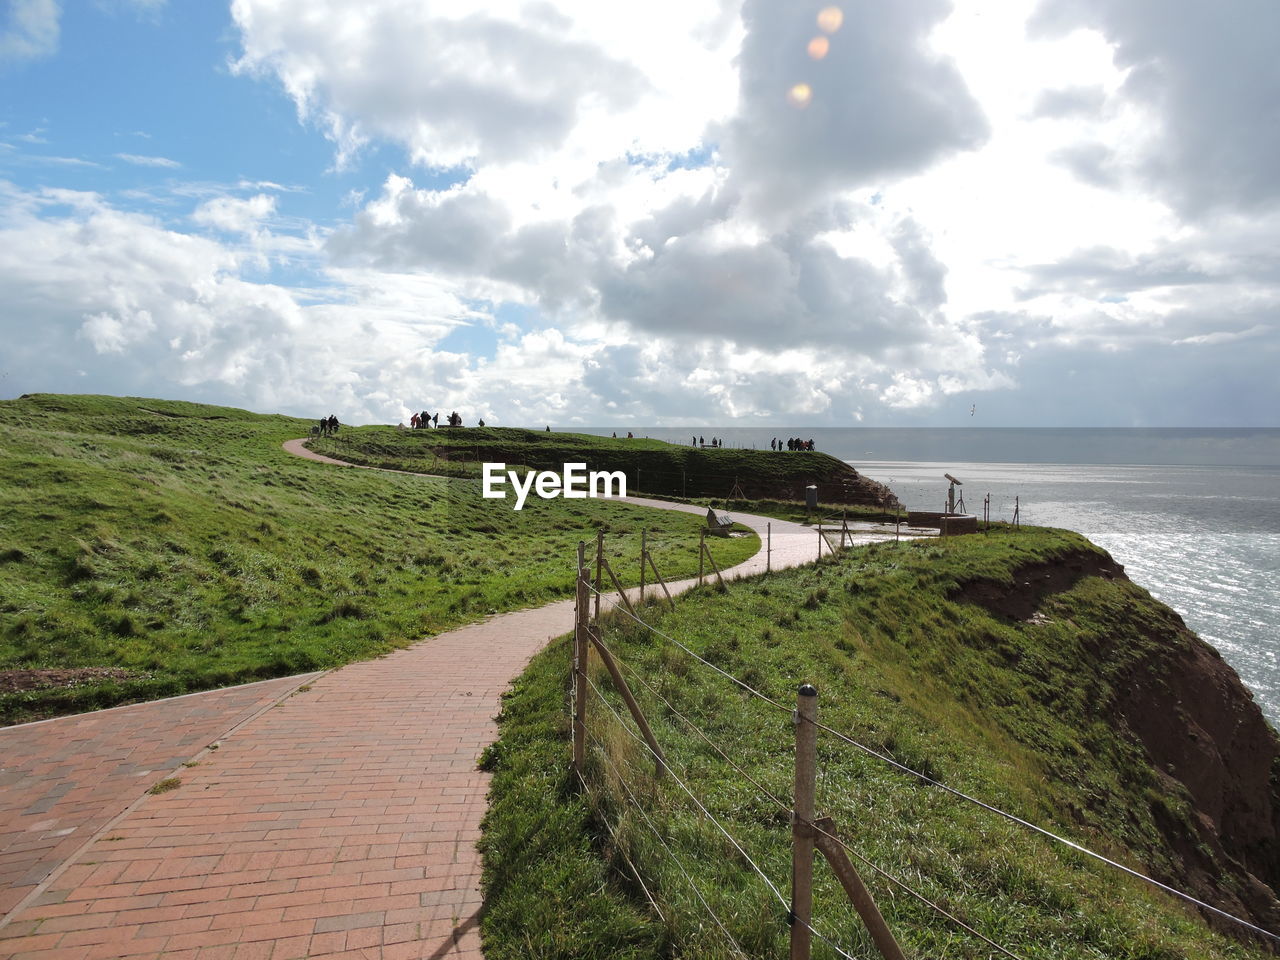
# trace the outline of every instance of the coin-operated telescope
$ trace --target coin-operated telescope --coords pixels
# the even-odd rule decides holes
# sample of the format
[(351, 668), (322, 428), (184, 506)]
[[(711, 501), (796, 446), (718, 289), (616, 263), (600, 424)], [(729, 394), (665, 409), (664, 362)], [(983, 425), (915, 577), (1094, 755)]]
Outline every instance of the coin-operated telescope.
[[(961, 481), (948, 473), (944, 473), (944, 477), (951, 483), (948, 491), (947, 512), (951, 514), (957, 513), (957, 505), (956, 488), (963, 485)], [(961, 494), (959, 504), (963, 511), (963, 495)]]

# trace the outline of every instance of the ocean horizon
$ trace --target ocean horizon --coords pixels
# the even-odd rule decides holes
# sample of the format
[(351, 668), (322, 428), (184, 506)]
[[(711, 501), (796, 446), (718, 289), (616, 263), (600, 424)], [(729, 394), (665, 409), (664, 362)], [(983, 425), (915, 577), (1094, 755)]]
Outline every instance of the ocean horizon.
[(792, 437), (815, 440), (816, 449), (857, 465), (858, 461), (946, 461), (1002, 463), (1041, 463), (1232, 466), (1280, 466), (1280, 427), (1214, 427), (1106, 428), (1084, 427), (819, 427), (794, 425), (787, 427), (571, 427), (569, 431), (606, 436), (631, 430), (635, 435), (685, 445), (694, 437), (721, 437), (729, 447), (769, 449), (771, 440)]

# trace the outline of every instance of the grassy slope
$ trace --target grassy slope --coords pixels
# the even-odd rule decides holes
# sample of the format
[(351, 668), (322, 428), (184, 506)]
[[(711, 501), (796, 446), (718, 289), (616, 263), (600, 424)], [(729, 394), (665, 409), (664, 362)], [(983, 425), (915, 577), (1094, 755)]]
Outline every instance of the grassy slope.
[(514, 428), (468, 428), (460, 430), (399, 431), (391, 427), (344, 429), (338, 436), (317, 441), (315, 450), (355, 462), (428, 472), (478, 476), (480, 461), (498, 461), (545, 469), (558, 469), (564, 461), (586, 461), (592, 469), (622, 470), (628, 475), (628, 490), (678, 496), (728, 497), (737, 479), (744, 488), (791, 492), (795, 499), (804, 500), (803, 488), (810, 483), (836, 482), (850, 475), (848, 465), (824, 453), (784, 453), (737, 449), (703, 449), (644, 439), (617, 439), (584, 434), (550, 433)]
[[(665, 576), (676, 577), (695, 571), (698, 518), (594, 500), (531, 500), (520, 514), (501, 501), (481, 501), (477, 485), (328, 467), (302, 460), (279, 449), (283, 439), (306, 435), (310, 422), (188, 403), (106, 397), (38, 395), (0, 405), (0, 668), (125, 667), (133, 674), (129, 681), (0, 696), (0, 722), (326, 667), (378, 654), (478, 616), (571, 595), (575, 545), (604, 525), (618, 575), (636, 581), (640, 525)], [(721, 563), (729, 566), (754, 552), (759, 541), (753, 536), (713, 544)]]
[[(1053, 622), (1037, 625), (999, 620), (980, 607), (947, 599), (955, 583), (980, 576), (1005, 583), (1020, 565), (1095, 549), (1075, 533), (1025, 528), (1020, 532), (848, 550), (834, 563), (758, 578), (646, 616), (713, 662), (788, 706), (801, 681), (819, 685), (823, 720), (916, 769), (1134, 864), (1177, 871), (1156, 827), (1158, 819), (1190, 817), (1186, 796), (1163, 792), (1142, 752), (1106, 714), (1114, 683), (1138, 668), (1158, 679), (1162, 650), (1148, 628), (1170, 623), (1173, 614), (1132, 583), (1088, 577), (1041, 608)], [(593, 795), (581, 796), (567, 772), (566, 646), (562, 639), (536, 658), (507, 701), (490, 763), (496, 772), (483, 842), (487, 891), (486, 954), (492, 960), (520, 957), (727, 957), (733, 955), (618, 785), (615, 764), (677, 849), (705, 895), (750, 956), (786, 956), (783, 909), (671, 781), (655, 781), (647, 755), (598, 704), (592, 707), (588, 775)], [(1024, 958), (1203, 958), (1253, 955), (1213, 934), (1180, 906), (1109, 870), (918, 782), (823, 735), (819, 742), (819, 810), (833, 816), (857, 850)], [(671, 645), (619, 621), (605, 631), (612, 648), (778, 797), (791, 797), (792, 730), (788, 716), (739, 691)], [(647, 691), (632, 683), (675, 770), (742, 842), (784, 892), (789, 888), (788, 818), (727, 766)], [(910, 957), (989, 957), (987, 947), (863, 870)], [(818, 862), (817, 924), (861, 957), (873, 954), (824, 863)], [(667, 919), (658, 921), (630, 877), (621, 852), (637, 864)], [(596, 685), (610, 688), (597, 666)], [(834, 956), (817, 944), (814, 957)]]

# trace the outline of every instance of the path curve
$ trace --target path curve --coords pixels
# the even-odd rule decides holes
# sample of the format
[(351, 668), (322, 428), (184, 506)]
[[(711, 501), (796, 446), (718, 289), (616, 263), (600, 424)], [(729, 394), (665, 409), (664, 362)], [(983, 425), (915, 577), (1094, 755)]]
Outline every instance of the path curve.
[[(490, 777), (476, 768), (477, 756), (494, 739), (501, 696), (536, 652), (572, 627), (572, 599), (500, 615), (431, 637), (383, 657), (330, 671), (2, 729), (0, 872), (9, 900), (0, 899), (0, 957), (82, 960), (126, 956), (209, 960), (251, 958), (335, 957), (431, 960), (459, 956), (479, 960), (480, 859), (475, 847)], [(778, 569), (811, 561), (817, 556), (817, 533), (796, 523), (734, 514), (764, 538), (772, 527), (771, 567)], [(723, 574), (738, 578), (765, 571), (763, 550)], [(283, 444), (288, 452), (329, 465), (356, 466), (311, 452), (300, 439)], [(700, 507), (629, 496), (635, 505), (697, 514)], [(180, 787), (154, 796), (143, 791), (166, 775), (178, 775)], [(688, 579), (671, 585), (673, 594), (693, 585)]]

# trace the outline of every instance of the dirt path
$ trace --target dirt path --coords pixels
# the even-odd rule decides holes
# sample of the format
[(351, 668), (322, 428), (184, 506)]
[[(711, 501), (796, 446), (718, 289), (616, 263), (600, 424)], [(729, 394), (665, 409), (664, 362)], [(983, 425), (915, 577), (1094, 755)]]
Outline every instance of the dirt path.
[[(479, 958), (480, 859), (475, 848), (489, 780), (475, 765), (481, 750), (495, 738), (500, 696), (544, 643), (572, 628), (572, 600), (505, 614), (432, 637), (383, 658), (315, 674), (0, 730), (1, 783), (0, 869), (7, 880), (0, 907), (0, 957), (88, 960), (113, 957), (218, 958)], [(816, 532), (796, 524), (735, 514), (763, 536), (772, 523), (772, 568), (799, 565), (817, 556)], [(764, 551), (724, 574), (729, 578), (762, 572)], [(699, 513), (702, 508), (629, 497), (637, 505)], [(177, 788), (151, 796), (144, 791), (167, 775), (181, 779)], [(285, 449), (315, 461), (337, 464), (290, 440)]]

